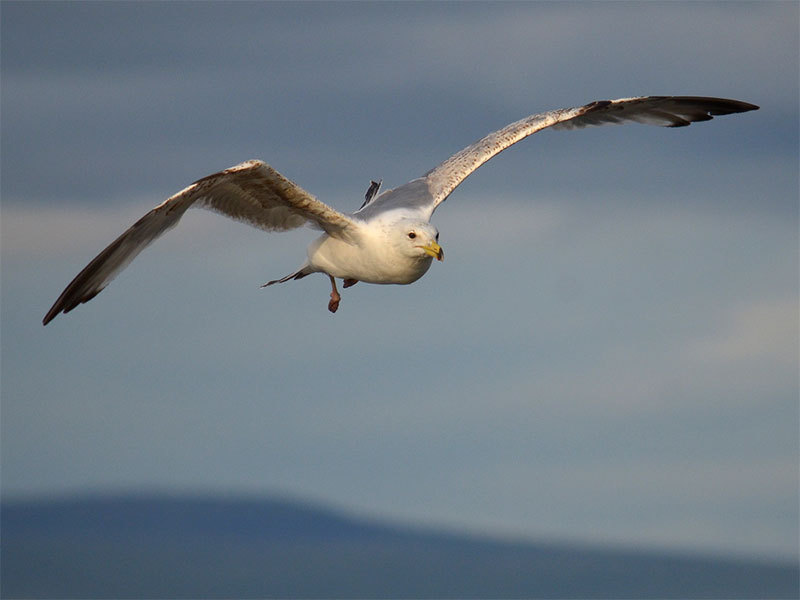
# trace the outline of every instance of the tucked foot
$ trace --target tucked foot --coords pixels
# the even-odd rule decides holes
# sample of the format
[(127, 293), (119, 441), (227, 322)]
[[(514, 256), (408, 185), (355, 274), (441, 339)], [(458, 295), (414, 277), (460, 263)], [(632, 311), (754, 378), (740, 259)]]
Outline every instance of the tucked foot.
[(343, 288), (348, 288), (358, 283), (358, 280), (354, 279), (344, 279), (343, 282)]

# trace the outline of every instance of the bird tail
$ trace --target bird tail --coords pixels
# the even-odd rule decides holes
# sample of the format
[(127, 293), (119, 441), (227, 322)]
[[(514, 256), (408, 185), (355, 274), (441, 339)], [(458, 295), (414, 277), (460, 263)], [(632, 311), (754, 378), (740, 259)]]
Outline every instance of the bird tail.
[(298, 280), (312, 273), (313, 272), (308, 265), (305, 265), (297, 271), (282, 278), (270, 281), (260, 286), (262, 288), (278, 283), (283, 283), (292, 280)]

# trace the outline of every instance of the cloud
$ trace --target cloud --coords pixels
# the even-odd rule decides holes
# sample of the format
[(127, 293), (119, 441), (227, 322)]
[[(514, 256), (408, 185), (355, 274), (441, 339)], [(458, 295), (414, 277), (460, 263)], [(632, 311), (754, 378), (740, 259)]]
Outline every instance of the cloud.
[(92, 209), (80, 206), (58, 207), (26, 207), (22, 205), (7, 205), (2, 208), (2, 236), (4, 260), (38, 259), (61, 256), (72, 253), (99, 251), (145, 212), (136, 205), (146, 205), (133, 199), (131, 203), (121, 206)]
[(689, 354), (697, 360), (705, 362), (724, 363), (734, 366), (741, 363), (751, 361), (768, 362), (786, 367), (798, 367), (798, 333), (800, 329), (800, 307), (795, 297), (790, 299), (771, 299), (726, 310), (723, 324), (715, 335), (691, 342), (688, 349)]
[[(727, 10), (715, 5), (574, 5), (558, 8), (540, 4), (473, 5), (455, 11), (411, 5), (337, 6), (337, 12), (319, 5), (222, 7), (194, 5), (189, 11), (163, 5), (127, 6), (101, 5), (81, 11), (69, 5), (7, 5), (3, 35), (4, 203), (32, 199), (106, 202), (112, 190), (161, 194), (214, 170), (251, 157), (262, 157), (317, 192), (359, 188), (372, 177), (384, 177), (389, 186), (404, 182), (485, 133), (532, 112), (609, 97), (642, 93), (676, 93), (730, 95), (765, 105), (749, 135), (759, 135), (766, 125), (797, 137), (787, 120), (796, 121), (792, 60), (796, 57), (795, 5), (774, 3)], [(593, 146), (591, 134), (582, 131), (580, 141), (613, 167), (605, 142)], [(112, 34), (131, 20), (141, 24), (134, 38)], [(749, 155), (764, 156), (770, 149), (748, 139)], [(739, 119), (734, 130), (738, 140), (748, 122)], [(589, 185), (573, 167), (576, 185)], [(617, 30), (627, 31), (622, 38), (605, 34)], [(723, 136), (724, 127), (715, 123), (715, 136)], [(659, 132), (661, 144), (669, 144), (667, 133)], [(701, 142), (688, 142), (675, 154)], [(736, 140), (722, 146), (736, 150)], [(84, 27), (98, 35), (84, 36)]]
[[(155, 205), (153, 198), (145, 197), (103, 207), (72, 206), (66, 207), (8, 205), (3, 208), (2, 216), (4, 260), (15, 261), (51, 259), (82, 255), (87, 257), (86, 263)], [(309, 241), (319, 233), (303, 229), (294, 233), (269, 234), (244, 224), (228, 220), (206, 210), (191, 210), (182, 218), (180, 226), (168, 232), (153, 244), (165, 256), (175, 253), (192, 254), (201, 246), (212, 262), (214, 250), (222, 251), (233, 244), (250, 245), (268, 234), (283, 239), (283, 246), (291, 247), (295, 239), (304, 233)]]

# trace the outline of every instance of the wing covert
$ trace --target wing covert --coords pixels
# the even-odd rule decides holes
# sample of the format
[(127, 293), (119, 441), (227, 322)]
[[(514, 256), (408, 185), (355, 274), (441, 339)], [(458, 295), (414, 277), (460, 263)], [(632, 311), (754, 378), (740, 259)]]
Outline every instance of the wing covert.
[(160, 206), (175, 205), (197, 205), (268, 231), (283, 231), (310, 224), (324, 230), (332, 236), (347, 238), (355, 224), (350, 218), (325, 204), (260, 160), (250, 160), (215, 174), (202, 178), (166, 201)]

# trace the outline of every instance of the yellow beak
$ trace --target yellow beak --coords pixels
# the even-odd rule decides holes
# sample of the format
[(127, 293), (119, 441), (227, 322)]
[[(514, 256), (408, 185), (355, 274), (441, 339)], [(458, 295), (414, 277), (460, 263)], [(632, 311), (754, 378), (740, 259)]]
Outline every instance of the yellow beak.
[(428, 245), (424, 246), (420, 246), (426, 253), (440, 261), (444, 260), (443, 259), (443, 250), (436, 241), (431, 241)]

